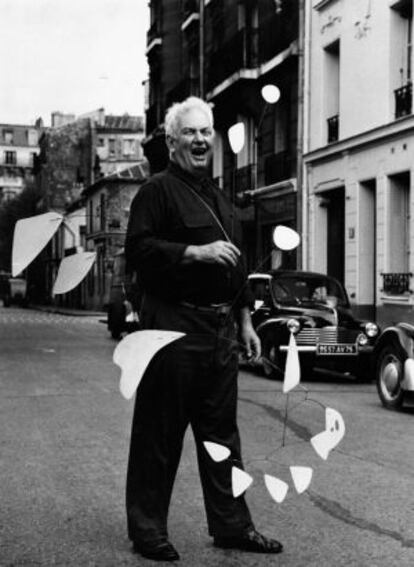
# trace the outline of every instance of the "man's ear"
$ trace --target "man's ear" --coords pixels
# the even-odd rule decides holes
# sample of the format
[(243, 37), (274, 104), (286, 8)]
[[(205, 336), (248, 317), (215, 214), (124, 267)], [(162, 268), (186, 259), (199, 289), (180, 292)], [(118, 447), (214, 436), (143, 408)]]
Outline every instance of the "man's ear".
[(169, 151), (171, 152), (175, 150), (175, 139), (171, 136), (167, 135), (166, 138), (166, 144), (168, 148)]

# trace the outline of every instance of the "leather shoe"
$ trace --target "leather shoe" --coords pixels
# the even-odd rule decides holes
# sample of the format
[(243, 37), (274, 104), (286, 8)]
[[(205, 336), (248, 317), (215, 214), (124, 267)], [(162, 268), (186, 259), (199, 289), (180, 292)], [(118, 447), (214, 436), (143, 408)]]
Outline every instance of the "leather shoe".
[(214, 546), (224, 549), (237, 549), (239, 550), (260, 553), (274, 554), (282, 552), (283, 548), (282, 544), (276, 540), (267, 538), (254, 529), (252, 529), (238, 536), (223, 537), (219, 536), (214, 536)]
[(175, 561), (181, 559), (177, 551), (174, 547), (169, 541), (165, 539), (166, 540), (158, 540), (154, 542), (148, 542), (144, 543), (135, 541), (133, 542), (133, 546), (134, 552), (139, 553), (144, 557), (150, 559), (157, 561)]

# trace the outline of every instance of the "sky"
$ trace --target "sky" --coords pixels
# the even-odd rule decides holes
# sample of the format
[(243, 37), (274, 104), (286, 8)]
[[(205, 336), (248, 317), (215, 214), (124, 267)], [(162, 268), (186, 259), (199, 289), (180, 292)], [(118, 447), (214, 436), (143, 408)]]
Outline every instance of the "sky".
[(0, 0), (0, 123), (32, 125), (38, 117), (42, 117), (46, 126), (50, 124), (51, 112), (58, 111), (77, 116), (102, 107), (107, 114), (117, 114), (144, 115), (144, 89), (142, 82), (147, 79), (146, 42), (146, 33), (149, 27), (149, 9), (147, 0)]

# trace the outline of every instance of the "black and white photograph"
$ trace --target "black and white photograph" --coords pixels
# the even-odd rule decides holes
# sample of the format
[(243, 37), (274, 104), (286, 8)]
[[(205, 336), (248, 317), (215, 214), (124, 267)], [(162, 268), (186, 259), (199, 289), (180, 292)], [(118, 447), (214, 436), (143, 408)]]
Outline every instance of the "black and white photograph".
[(148, 567), (170, 563), (190, 567), (412, 567), (414, 563), (414, 215), (413, 0), (0, 0), (0, 566), (5, 567)]

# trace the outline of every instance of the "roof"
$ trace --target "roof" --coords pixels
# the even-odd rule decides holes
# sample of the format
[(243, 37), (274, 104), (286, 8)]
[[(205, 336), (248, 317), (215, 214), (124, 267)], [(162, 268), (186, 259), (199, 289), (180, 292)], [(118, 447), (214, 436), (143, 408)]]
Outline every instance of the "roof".
[(147, 162), (143, 162), (129, 167), (118, 172), (118, 171), (106, 176), (100, 178), (93, 184), (87, 187), (82, 191), (82, 195), (84, 196), (92, 192), (100, 186), (106, 183), (112, 183), (122, 181), (122, 182), (143, 183), (149, 177), (149, 166)]
[(113, 130), (126, 130), (139, 132), (144, 131), (144, 120), (142, 116), (132, 116), (125, 114), (120, 116), (118, 115), (109, 115), (105, 116), (105, 121), (103, 126), (98, 126), (96, 130), (104, 130), (108, 129)]

